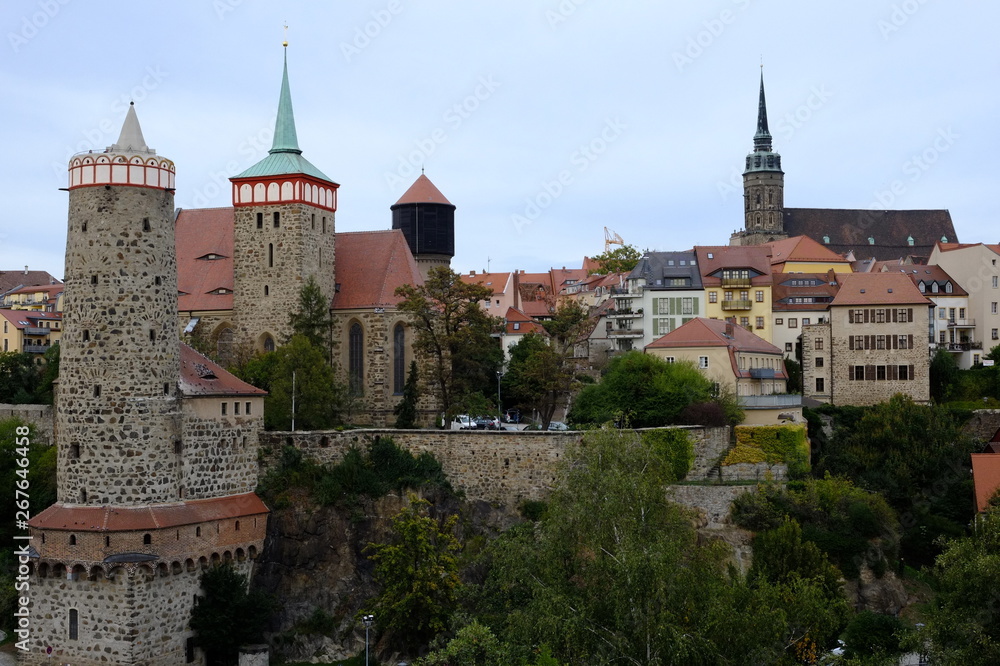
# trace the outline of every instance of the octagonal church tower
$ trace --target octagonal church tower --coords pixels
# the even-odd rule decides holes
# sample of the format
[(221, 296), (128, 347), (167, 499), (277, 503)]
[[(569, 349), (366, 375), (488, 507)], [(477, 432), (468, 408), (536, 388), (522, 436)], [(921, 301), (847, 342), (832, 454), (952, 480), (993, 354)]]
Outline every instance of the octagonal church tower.
[(188, 626), (203, 568), (229, 559), (247, 573), (265, 538), (267, 509), (255, 494), (257, 437), (263, 410), (263, 392), (236, 379), (177, 339), (177, 274), (174, 240), (174, 164), (146, 146), (134, 106), (130, 106), (118, 141), (103, 152), (74, 155), (69, 164), (69, 208), (65, 276), (64, 319), (59, 382), (55, 406), (58, 455), (57, 502), (30, 519), (32, 572), (28, 593), (31, 622), (30, 651), (21, 655), (24, 664), (70, 663), (79, 666), (130, 664), (153, 666), (204, 662)]

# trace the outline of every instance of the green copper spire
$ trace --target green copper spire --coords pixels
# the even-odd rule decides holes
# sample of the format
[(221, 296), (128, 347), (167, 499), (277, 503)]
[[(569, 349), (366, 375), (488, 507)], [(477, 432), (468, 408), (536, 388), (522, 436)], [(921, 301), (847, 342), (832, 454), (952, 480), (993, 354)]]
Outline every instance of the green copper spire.
[(303, 174), (332, 183), (332, 180), (302, 156), (302, 152), (298, 145), (288, 78), (287, 53), (287, 41), (285, 47), (284, 65), (280, 96), (272, 147), (264, 159), (234, 177), (238, 179), (282, 175)]
[(755, 150), (759, 152), (771, 150), (771, 136), (768, 129), (767, 114), (765, 96), (762, 72), (761, 71), (757, 131), (754, 138), (755, 146)]
[(287, 45), (284, 54), (284, 67), (276, 122), (272, 147), (269, 152), (287, 152), (302, 153), (298, 146), (288, 77), (287, 54)]

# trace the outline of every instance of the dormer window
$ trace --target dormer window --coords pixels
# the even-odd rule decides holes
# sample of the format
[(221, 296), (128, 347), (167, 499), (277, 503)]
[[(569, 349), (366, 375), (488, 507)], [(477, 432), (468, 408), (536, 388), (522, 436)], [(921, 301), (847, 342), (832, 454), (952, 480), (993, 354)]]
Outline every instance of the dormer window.
[(868, 239), (868, 241), (870, 245), (874, 245), (875, 244), (875, 240), (874, 237), (870, 236)]
[(918, 284), (918, 288), (921, 293), (926, 293), (926, 286), (924, 282), (920, 281)]
[(824, 235), (823, 238), (823, 243), (825, 244), (829, 244), (830, 242), (830, 238), (828, 235)]
[(907, 241), (909, 246), (913, 246), (914, 244), (914, 240), (912, 236), (908, 236), (908, 237)]
[(944, 234), (941, 238), (941, 242), (944, 243), (948, 243), (948, 237), (945, 235)]
[(945, 286), (945, 292), (947, 293), (951, 293), (953, 292), (953, 288), (952, 283), (946, 281)]
[(932, 293), (938, 293), (939, 291), (939, 285), (935, 282), (931, 284), (931, 289)]

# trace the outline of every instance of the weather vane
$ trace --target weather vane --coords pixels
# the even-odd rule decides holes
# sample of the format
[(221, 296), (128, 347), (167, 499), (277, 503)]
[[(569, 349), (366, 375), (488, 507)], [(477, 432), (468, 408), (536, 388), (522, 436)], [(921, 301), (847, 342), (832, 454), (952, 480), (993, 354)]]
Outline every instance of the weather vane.
[(287, 48), (288, 44), (287, 37), (288, 27), (287, 22), (285, 22), (283, 27), (284, 31), (284, 35), (283, 46)]

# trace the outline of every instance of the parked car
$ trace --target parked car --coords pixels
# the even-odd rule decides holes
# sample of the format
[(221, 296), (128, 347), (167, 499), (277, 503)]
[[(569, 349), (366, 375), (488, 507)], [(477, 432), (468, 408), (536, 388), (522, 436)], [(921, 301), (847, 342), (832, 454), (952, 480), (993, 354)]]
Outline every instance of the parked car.
[(475, 428), (482, 430), (499, 430), (500, 426), (499, 421), (496, 417), (488, 417), (482, 416), (476, 418), (474, 421)]
[(459, 429), (474, 429), (476, 426), (472, 418), (468, 415), (463, 414), (455, 416), (452, 422), (451, 427), (452, 430)]
[(549, 431), (558, 431), (569, 430), (569, 427), (565, 423), (558, 421), (550, 421), (548, 428)]

